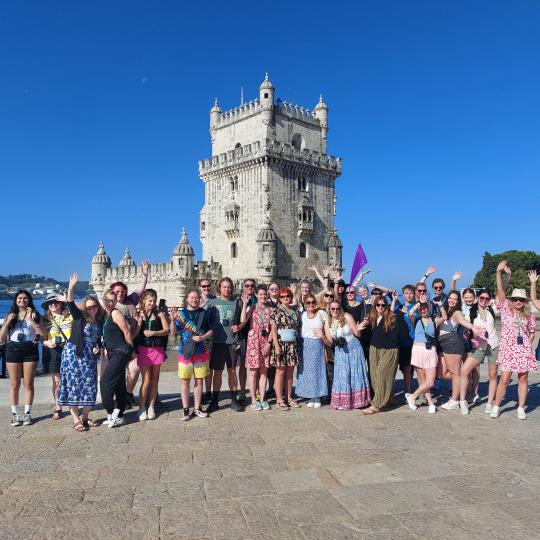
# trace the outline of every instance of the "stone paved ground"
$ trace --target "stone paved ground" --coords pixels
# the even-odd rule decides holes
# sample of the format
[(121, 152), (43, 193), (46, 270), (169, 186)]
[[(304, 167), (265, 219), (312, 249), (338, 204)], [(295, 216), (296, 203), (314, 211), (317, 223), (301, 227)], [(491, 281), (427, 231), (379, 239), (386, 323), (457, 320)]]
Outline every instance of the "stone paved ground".
[[(115, 430), (102, 426), (81, 435), (71, 430), (69, 417), (53, 423), (48, 405), (37, 405), (34, 411), (36, 422), (32, 427), (10, 428), (5, 404), (0, 415), (0, 534), (2, 538), (46, 539), (79, 538), (182, 539), (263, 539), (450, 538), (540, 538), (540, 467), (537, 460), (540, 448), (540, 376), (532, 377), (529, 417), (525, 422), (515, 419), (515, 401), (508, 402), (500, 419), (492, 420), (478, 407), (467, 418), (454, 411), (428, 415), (425, 406), (414, 412), (403, 406), (383, 414), (365, 417), (358, 411), (340, 412), (327, 408), (280, 411), (234, 413), (224, 408), (209, 418), (180, 423), (177, 395), (165, 396), (166, 407), (156, 421), (134, 422)], [(175, 374), (165, 373), (161, 387), (176, 387)], [(48, 378), (40, 377), (37, 383), (40, 397), (46, 396)], [(7, 381), (0, 381), (0, 390), (5, 400)], [(509, 397), (515, 398), (515, 383)]]

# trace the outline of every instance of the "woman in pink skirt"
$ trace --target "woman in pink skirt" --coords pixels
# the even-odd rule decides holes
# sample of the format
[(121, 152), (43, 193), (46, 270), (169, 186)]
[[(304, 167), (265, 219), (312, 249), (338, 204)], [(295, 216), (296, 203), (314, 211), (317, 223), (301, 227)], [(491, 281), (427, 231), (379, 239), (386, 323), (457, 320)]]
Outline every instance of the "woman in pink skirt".
[(525, 404), (528, 391), (528, 372), (537, 369), (537, 364), (534, 352), (531, 345), (535, 336), (535, 317), (530, 311), (526, 290), (514, 288), (509, 299), (506, 299), (502, 278), (502, 271), (510, 275), (510, 270), (507, 265), (507, 261), (503, 260), (499, 264), (496, 271), (497, 289), (497, 302), (496, 306), (501, 315), (501, 335), (497, 362), (501, 368), (501, 375), (497, 389), (493, 407), (490, 414), (491, 418), (497, 418), (500, 413), (500, 406), (504, 398), (507, 386), (511, 378), (512, 372), (518, 372), (518, 402), (517, 417), (521, 420), (526, 420)]
[[(138, 327), (134, 345), (137, 352), (137, 363), (142, 373), (142, 384), (140, 389), (138, 417), (140, 421), (155, 419), (155, 403), (157, 396), (160, 366), (164, 361), (165, 356), (164, 345), (164, 339), (169, 333), (169, 326), (165, 314), (157, 311), (157, 293), (149, 288), (141, 296), (137, 318)], [(145, 407), (148, 402), (148, 409)]]
[(421, 394), (424, 394), (429, 406), (428, 413), (432, 414), (436, 413), (437, 409), (431, 395), (431, 388), (434, 384), (435, 380), (438, 361), (436, 337), (436, 320), (430, 316), (429, 309), (426, 298), (423, 298), (424, 302), (419, 302), (409, 311), (408, 315), (411, 322), (415, 327), (415, 334), (411, 357), (411, 365), (416, 367), (419, 385), (416, 391), (412, 394), (406, 393), (405, 396), (409, 407), (413, 410), (417, 409), (415, 402)]
[[(249, 386), (251, 398), (251, 408), (256, 411), (270, 409), (270, 406), (265, 399), (266, 385), (267, 381), (267, 369), (269, 365), (270, 343), (271, 338), (270, 331), (270, 316), (273, 310), (265, 304), (267, 300), (267, 288), (263, 285), (257, 286), (257, 304), (251, 307), (247, 307), (247, 302), (243, 302), (241, 317), (240, 321), (242, 325), (248, 320), (250, 320), (250, 328), (247, 339), (246, 358), (246, 366), (249, 370)], [(258, 389), (259, 399), (257, 399), (257, 385)]]

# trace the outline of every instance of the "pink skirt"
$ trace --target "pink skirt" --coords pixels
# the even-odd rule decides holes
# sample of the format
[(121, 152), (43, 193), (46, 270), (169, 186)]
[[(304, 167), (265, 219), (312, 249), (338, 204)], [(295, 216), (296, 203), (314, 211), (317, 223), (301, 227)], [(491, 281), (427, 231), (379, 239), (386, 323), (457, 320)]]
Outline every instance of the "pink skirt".
[(163, 347), (149, 347), (139, 346), (138, 349), (137, 363), (139, 367), (148, 367), (162, 364), (164, 361), (164, 356), (165, 356)]
[(438, 363), (438, 357), (437, 352), (435, 346), (430, 349), (426, 349), (425, 344), (421, 343), (415, 343), (412, 348), (411, 359), (411, 365), (420, 368), (424, 369), (431, 368), (436, 368)]

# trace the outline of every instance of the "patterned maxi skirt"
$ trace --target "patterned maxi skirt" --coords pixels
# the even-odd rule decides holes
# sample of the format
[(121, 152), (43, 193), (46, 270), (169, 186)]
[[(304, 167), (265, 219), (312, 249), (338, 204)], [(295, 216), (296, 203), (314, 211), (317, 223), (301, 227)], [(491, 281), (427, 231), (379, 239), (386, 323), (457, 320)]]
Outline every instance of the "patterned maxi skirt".
[(324, 346), (320, 339), (304, 338), (303, 341), (301, 362), (299, 364), (297, 370), (297, 378), (295, 391), (298, 396), (306, 398), (319, 398), (328, 394), (325, 363)]
[(92, 353), (91, 345), (84, 343), (84, 356), (77, 356), (75, 347), (72, 343), (67, 342), (63, 350), (60, 371), (60, 382), (58, 394), (58, 404), (64, 406), (91, 406), (95, 405), (97, 390), (97, 359)]
[(345, 410), (349, 410), (367, 406), (370, 402), (370, 387), (368, 377), (368, 371), (362, 347), (358, 339), (353, 338), (343, 347), (336, 347), (334, 361), (334, 378), (331, 396), (331, 406), (336, 409), (341, 408)]

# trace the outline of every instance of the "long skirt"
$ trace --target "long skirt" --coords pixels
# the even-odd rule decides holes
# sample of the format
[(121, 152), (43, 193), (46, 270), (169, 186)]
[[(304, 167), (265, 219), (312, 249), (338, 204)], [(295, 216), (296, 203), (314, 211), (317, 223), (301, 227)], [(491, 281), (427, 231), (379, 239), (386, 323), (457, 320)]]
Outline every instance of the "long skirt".
[(60, 371), (60, 382), (58, 394), (58, 404), (64, 406), (91, 406), (95, 405), (97, 390), (97, 359), (92, 353), (91, 349), (85, 342), (84, 352), (84, 356), (77, 356), (75, 347), (72, 343), (67, 342), (63, 349)]
[(346, 410), (363, 407), (367, 406), (370, 402), (370, 389), (368, 377), (368, 371), (362, 347), (359, 341), (355, 337), (346, 343), (344, 347), (336, 347), (334, 359), (334, 378), (331, 396), (331, 406), (336, 409), (339, 408)]
[(297, 379), (295, 391), (298, 396), (309, 398), (318, 398), (328, 395), (328, 390), (326, 376), (324, 346), (320, 339), (304, 338), (303, 342), (301, 362), (299, 364), (297, 370)]

